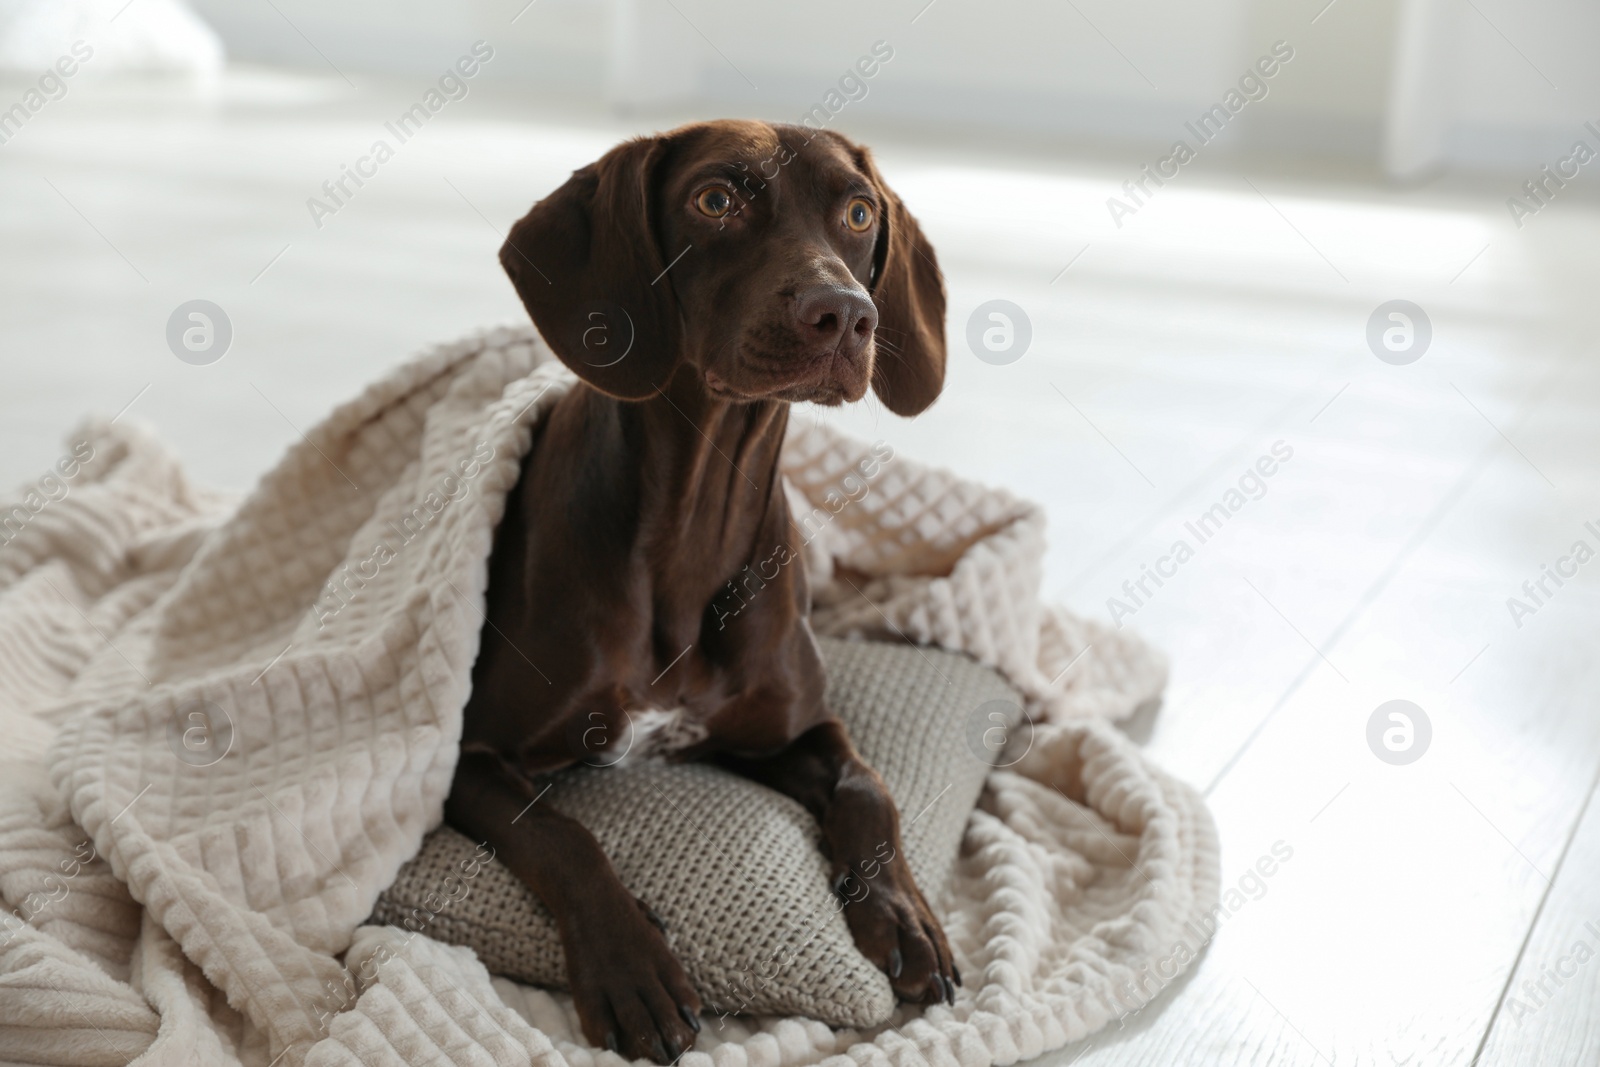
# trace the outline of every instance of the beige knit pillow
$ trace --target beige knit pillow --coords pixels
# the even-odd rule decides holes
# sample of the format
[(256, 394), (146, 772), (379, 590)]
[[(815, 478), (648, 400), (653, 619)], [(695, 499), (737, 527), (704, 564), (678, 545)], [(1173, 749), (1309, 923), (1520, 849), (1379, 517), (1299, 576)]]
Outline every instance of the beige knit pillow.
[[(595, 835), (628, 887), (665, 919), (670, 943), (710, 1012), (812, 1016), (834, 1026), (864, 1027), (883, 1022), (895, 1007), (888, 979), (857, 951), (829, 884), (815, 822), (798, 803), (714, 766), (646, 760), (607, 769), (580, 768), (562, 776), (541, 800), (578, 819)], [(1021, 718), (1021, 699), (997, 674), (962, 655), (905, 645), (822, 639), (830, 707), (845, 721), (861, 754), (880, 772), (900, 808), (907, 861), (937, 911), (965, 828), (1005, 730)], [(491, 972), (532, 984), (565, 988), (563, 953), (552, 916), (523, 884), (461, 834), (445, 826), (432, 834), (379, 899), (369, 923), (404, 926), (445, 942), (471, 947)]]

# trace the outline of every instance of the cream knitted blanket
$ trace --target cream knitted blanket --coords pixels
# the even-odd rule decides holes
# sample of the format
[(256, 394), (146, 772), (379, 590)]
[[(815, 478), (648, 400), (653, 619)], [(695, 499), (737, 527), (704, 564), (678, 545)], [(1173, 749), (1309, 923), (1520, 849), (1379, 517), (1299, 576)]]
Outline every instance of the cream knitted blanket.
[[(537, 421), (572, 380), (530, 329), (503, 329), (434, 350), (391, 373), (307, 434), (241, 503), (197, 490), (154, 438), (126, 424), (89, 423), (69, 441), (70, 453), (0, 519), (0, 896), (0, 1061), (31, 1064), (542, 1064), (581, 1067), (617, 1059), (584, 1046), (568, 998), (490, 978), (471, 953), (388, 927), (360, 927), (375, 898), (442, 815), (478, 636), (491, 535)], [(954, 1063), (967, 1067), (1015, 1061), (1080, 1038), (1147, 999), (1200, 949), (1194, 932), (1217, 896), (1217, 848), (1209, 817), (1196, 794), (1152, 768), (1107, 721), (1160, 693), (1164, 665), (1137, 640), (1039, 604), (1044, 518), (1035, 506), (794, 419), (782, 467), (810, 542), (820, 633), (891, 632), (973, 655), (1027, 694), (1036, 723), (1019, 762), (992, 775), (942, 909), (968, 983), (954, 1006), (903, 1010), (873, 1033), (836, 1032), (806, 1019), (747, 1019), (705, 1033), (684, 1067)]]

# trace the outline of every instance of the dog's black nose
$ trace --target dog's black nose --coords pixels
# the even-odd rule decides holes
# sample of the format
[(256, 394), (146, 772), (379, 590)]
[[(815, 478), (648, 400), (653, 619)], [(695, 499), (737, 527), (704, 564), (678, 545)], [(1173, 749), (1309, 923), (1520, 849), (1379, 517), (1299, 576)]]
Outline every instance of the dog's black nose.
[(838, 351), (842, 356), (855, 357), (864, 349), (878, 322), (878, 310), (866, 293), (835, 286), (819, 286), (800, 293), (796, 303), (796, 327), (808, 346), (822, 352)]

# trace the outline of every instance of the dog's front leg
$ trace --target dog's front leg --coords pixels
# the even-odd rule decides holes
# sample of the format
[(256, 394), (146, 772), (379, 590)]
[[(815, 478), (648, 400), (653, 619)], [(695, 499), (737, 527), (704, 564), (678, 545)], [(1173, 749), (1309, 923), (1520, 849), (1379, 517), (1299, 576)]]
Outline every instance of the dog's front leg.
[(529, 783), (488, 752), (463, 752), (446, 808), (447, 821), (459, 830), (490, 844), (502, 862), (535, 893), (555, 917), (565, 953), (568, 979), (585, 1036), (595, 1045), (611, 1048), (630, 1059), (648, 1058), (670, 1064), (695, 1043), (702, 1003), (664, 938), (660, 919), (624, 886), (593, 835), (579, 823), (536, 800)]
[(724, 755), (717, 760), (727, 768), (795, 799), (810, 811), (822, 830), (822, 848), (832, 867), (831, 886), (845, 902), (844, 914), (859, 950), (888, 975), (900, 1000), (921, 1003), (952, 1002), (961, 979), (945, 935), (905, 862), (897, 808), (881, 778), (856, 752), (842, 722), (832, 718), (808, 730), (775, 756), (756, 759)]

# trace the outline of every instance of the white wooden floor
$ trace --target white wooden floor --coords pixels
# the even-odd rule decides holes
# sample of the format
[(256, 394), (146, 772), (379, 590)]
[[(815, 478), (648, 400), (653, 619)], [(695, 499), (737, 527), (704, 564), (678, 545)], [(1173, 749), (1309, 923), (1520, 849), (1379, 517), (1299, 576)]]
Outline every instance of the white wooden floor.
[[(1137, 163), (1026, 156), (874, 137), (884, 170), (933, 237), (949, 281), (952, 358), (947, 396), (913, 424), (868, 405), (823, 416), (867, 437), (1045, 502), (1053, 525), (1047, 592), (1093, 615), (1182, 537), (1196, 552), (1128, 620), (1171, 654), (1174, 676), (1164, 708), (1131, 728), (1156, 761), (1207, 791), (1224, 841), (1224, 883), (1248, 895), (1197, 967), (1119, 1027), (1048, 1058), (1052, 1065), (1600, 1064), (1600, 1056), (1600, 770), (1600, 561), (1585, 565), (1516, 626), (1505, 604), (1580, 540), (1599, 550), (1600, 392), (1595, 336), (1600, 209), (1577, 188), (1517, 231), (1502, 203), (1522, 179), (1397, 192), (1316, 176), (1317, 167), (1197, 161), (1118, 231), (1103, 207)], [(153, 87), (55, 101), (0, 151), (0, 484), (34, 480), (56, 461), (71, 422), (95, 409), (153, 423), (206, 483), (244, 490), (303, 428), (417, 346), (522, 314), (494, 261), (500, 233), (531, 202), (630, 130), (609, 120), (542, 115), (480, 90), (431, 124), (319, 230), (304, 203), (368, 146), (415, 86), (353, 97), (339, 81), (243, 72), (201, 104)], [(211, 367), (179, 363), (163, 340), (169, 312), (194, 297), (218, 302), (234, 323), (232, 350)], [(1433, 324), (1431, 349), (1407, 367), (1380, 362), (1364, 341), (1369, 314), (1392, 298), (1419, 303)], [(967, 316), (991, 298), (1021, 305), (1033, 325), (1030, 349), (1009, 366), (981, 362), (964, 344)], [(1432, 723), (1431, 747), (1413, 764), (1390, 766), (1368, 749), (1368, 717), (1391, 699), (1414, 701)], [(1293, 457), (1204, 545), (1185, 530), (1280, 440)], [(1278, 841), (1293, 853), (1268, 879), (1250, 873)]]

